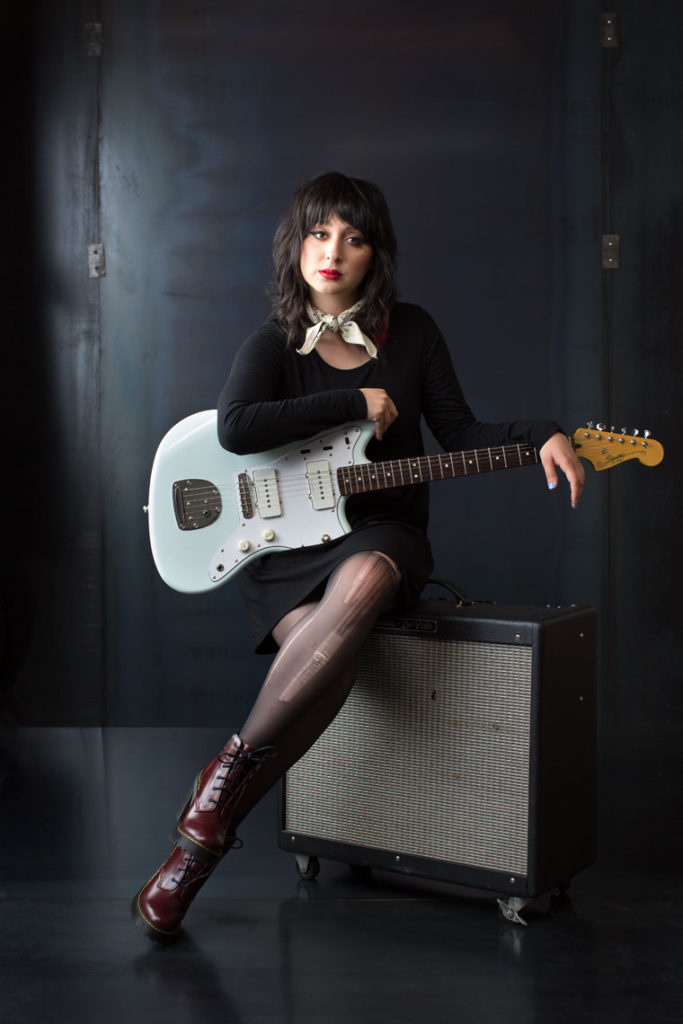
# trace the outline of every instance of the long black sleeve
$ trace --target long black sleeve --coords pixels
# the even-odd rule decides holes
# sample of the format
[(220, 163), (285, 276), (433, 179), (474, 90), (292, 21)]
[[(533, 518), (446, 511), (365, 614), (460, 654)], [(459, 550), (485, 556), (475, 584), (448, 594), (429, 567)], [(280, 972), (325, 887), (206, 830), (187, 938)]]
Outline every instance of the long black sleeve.
[(520, 420), (498, 423), (483, 422), (476, 419), (465, 399), (453, 367), (451, 357), (445, 342), (436, 324), (427, 316), (429, 327), (422, 357), (423, 391), (420, 405), (426, 422), (438, 442), (445, 451), (456, 451), (518, 442), (531, 443), (539, 449), (550, 436), (562, 429), (556, 422), (543, 420)]
[(221, 446), (238, 454), (257, 452), (299, 440), (348, 421), (365, 419), (367, 413), (365, 400), (358, 388), (342, 388), (317, 391), (307, 394), (294, 394), (290, 381), (292, 360), (306, 359), (287, 349), (284, 332), (272, 321), (253, 334), (238, 351), (232, 369), (218, 400), (218, 435)]

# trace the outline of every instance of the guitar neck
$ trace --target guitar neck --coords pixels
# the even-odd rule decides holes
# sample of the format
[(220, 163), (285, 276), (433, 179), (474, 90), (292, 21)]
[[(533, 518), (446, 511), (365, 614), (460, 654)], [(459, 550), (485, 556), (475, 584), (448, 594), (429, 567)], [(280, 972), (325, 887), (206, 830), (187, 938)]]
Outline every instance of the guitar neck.
[(340, 493), (346, 496), (378, 490), (477, 474), (537, 464), (540, 460), (538, 451), (534, 446), (526, 444), (511, 444), (502, 446), (368, 463), (342, 467), (337, 470), (337, 477)]

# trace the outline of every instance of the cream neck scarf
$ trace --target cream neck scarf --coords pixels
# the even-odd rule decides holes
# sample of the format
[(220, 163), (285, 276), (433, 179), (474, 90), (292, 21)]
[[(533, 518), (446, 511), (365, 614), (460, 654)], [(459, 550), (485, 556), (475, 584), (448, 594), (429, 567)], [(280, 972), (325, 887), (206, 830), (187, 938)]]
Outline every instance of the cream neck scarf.
[(306, 312), (313, 325), (306, 330), (304, 344), (296, 351), (302, 355), (307, 355), (314, 349), (323, 333), (328, 330), (334, 333), (339, 333), (346, 343), (364, 346), (371, 358), (377, 358), (377, 349), (372, 340), (363, 333), (353, 318), (362, 307), (362, 299), (349, 309), (336, 316), (325, 314), (310, 304), (306, 303)]

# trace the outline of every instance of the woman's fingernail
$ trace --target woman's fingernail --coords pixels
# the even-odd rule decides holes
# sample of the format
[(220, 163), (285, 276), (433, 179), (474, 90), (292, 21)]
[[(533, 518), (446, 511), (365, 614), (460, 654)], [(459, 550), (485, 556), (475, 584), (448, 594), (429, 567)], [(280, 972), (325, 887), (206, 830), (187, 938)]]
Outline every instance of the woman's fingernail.
[(548, 488), (552, 490), (553, 489), (555, 489), (556, 485), (556, 481), (550, 481), (548, 484)]

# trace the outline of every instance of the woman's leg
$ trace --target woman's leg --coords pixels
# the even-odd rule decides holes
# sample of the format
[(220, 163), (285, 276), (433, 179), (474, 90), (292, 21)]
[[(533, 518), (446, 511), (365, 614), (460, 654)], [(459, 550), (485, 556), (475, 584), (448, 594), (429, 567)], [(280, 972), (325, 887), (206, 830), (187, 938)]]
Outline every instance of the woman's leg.
[(394, 562), (381, 552), (358, 552), (344, 561), (331, 575), (321, 600), (292, 626), (283, 620), (283, 629), (275, 631), (277, 640), (289, 625), (278, 653), (240, 735), (245, 742), (254, 747), (266, 744), (277, 744), (286, 733), (350, 665), (379, 615), (393, 604), (401, 576)]
[(322, 597), (297, 620), (298, 612), (287, 616), (275, 631), (282, 644), (243, 728), (199, 774), (177, 824), (178, 843), (189, 852), (208, 859), (221, 858), (227, 838), (234, 834), (235, 812), (256, 774), (264, 775), (263, 784), (268, 788), (315, 740), (344, 699), (353, 681), (355, 656), (379, 614), (393, 602), (400, 577), (399, 570), (387, 556), (377, 552), (360, 552), (345, 560), (330, 577)]
[(350, 557), (334, 571), (320, 600), (293, 610), (275, 628), (272, 635), (281, 646), (244, 727), (198, 775), (191, 794), (179, 817), (177, 845), (159, 870), (133, 900), (133, 913), (136, 921), (153, 939), (173, 939), (192, 900), (225, 852), (234, 844), (234, 829), (269, 788), (300, 758), (330, 723), (343, 704), (355, 678), (355, 656), (379, 615), (394, 603), (401, 575), (393, 560), (378, 552), (360, 552)]
[[(273, 630), (273, 636), (280, 649), (257, 700), (240, 734), (244, 740), (254, 746), (271, 742), (278, 748), (275, 756), (264, 764), (241, 798), (232, 817), (231, 826), (235, 829), (267, 791), (301, 758), (335, 718), (348, 696), (356, 677), (356, 654), (379, 615), (392, 605), (400, 579), (399, 570), (388, 557), (376, 552), (363, 552), (346, 560), (332, 576), (321, 600), (307, 603), (289, 612)], [(321, 671), (309, 674), (311, 685), (297, 689), (296, 699), (279, 702), (277, 695), (298, 672), (299, 678), (314, 661)], [(355, 621), (352, 625), (347, 616), (346, 627), (337, 625), (345, 618), (345, 610), (357, 601)], [(320, 645), (332, 656), (320, 658)], [(372, 612), (366, 616), (362, 605), (372, 606)]]

